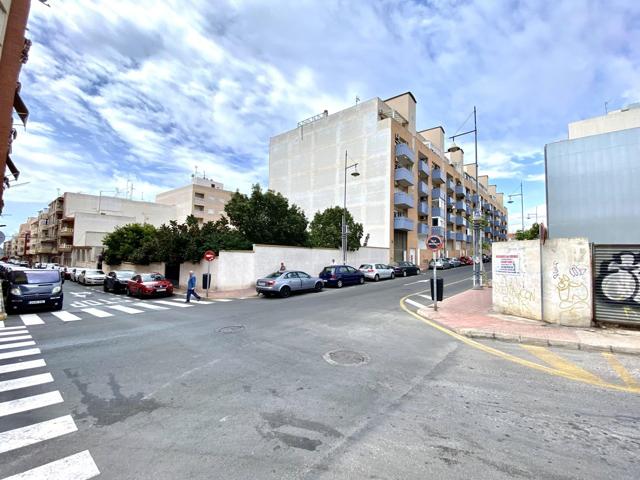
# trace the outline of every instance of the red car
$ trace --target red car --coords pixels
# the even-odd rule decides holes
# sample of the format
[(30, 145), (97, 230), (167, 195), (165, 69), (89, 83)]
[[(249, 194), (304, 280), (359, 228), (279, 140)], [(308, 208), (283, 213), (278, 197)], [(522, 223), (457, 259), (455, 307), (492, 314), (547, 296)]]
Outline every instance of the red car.
[(462, 265), (473, 265), (473, 261), (471, 257), (467, 256), (460, 256), (459, 259)]
[(148, 296), (169, 296), (173, 295), (173, 287), (172, 283), (159, 273), (144, 273), (135, 275), (127, 282), (126, 291), (126, 295), (139, 297)]

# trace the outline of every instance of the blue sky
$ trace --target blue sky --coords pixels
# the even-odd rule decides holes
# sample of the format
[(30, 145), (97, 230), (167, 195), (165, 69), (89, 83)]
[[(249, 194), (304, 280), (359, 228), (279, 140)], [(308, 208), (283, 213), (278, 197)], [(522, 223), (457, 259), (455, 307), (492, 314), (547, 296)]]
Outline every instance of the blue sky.
[[(267, 186), (269, 138), (326, 109), (333, 113), (353, 104), (355, 98), (390, 97), (409, 90), (416, 96), (418, 129), (442, 125), (449, 136), (455, 132), (477, 105), (480, 167), (505, 194), (518, 192), (521, 179), (525, 186), (525, 214), (544, 213), (544, 144), (567, 137), (567, 122), (603, 114), (605, 100), (612, 109), (640, 99), (640, 2), (620, 1), (330, 1), (162, 1), (158, 0), (108, 1), (50, 0), (51, 9), (33, 1), (28, 36), (35, 41), (21, 75), (23, 95), (31, 113), (27, 131), (20, 131), (12, 154), (26, 184), (5, 191), (5, 233), (13, 233), (24, 218), (46, 205), (60, 191), (97, 193), (101, 190), (125, 190), (128, 181), (134, 184), (133, 199), (152, 199), (156, 193), (186, 183), (195, 167), (234, 190), (247, 191), (253, 182)], [(520, 225), (519, 198), (509, 207), (512, 231)], [(473, 157), (473, 137), (460, 141), (469, 162)]]

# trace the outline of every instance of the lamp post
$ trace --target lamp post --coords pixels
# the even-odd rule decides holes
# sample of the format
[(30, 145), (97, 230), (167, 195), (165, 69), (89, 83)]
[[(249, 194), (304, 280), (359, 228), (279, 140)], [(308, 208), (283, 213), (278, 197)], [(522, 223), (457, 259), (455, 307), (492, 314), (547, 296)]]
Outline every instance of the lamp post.
[(474, 129), (449, 137), (453, 142), (452, 146), (448, 148), (448, 152), (451, 153), (461, 150), (455, 143), (455, 138), (469, 134), (474, 132), (475, 154), (475, 188), (478, 201), (475, 204), (473, 216), (473, 255), (474, 259), (473, 282), (473, 289), (483, 289), (481, 272), (482, 260), (480, 257), (480, 222), (482, 217), (480, 208), (480, 201), (479, 182), (477, 142), (477, 128), (476, 107), (474, 106), (473, 111), (474, 125)]
[(535, 216), (535, 221), (537, 225), (538, 223), (538, 217), (537, 206), (536, 204), (535, 211), (535, 215), (533, 214), (528, 214), (527, 217), (527, 221)]
[[(513, 198), (514, 197), (520, 197), (521, 203), (521, 222), (522, 220), (521, 226), (522, 230), (520, 230), (524, 233), (524, 206), (523, 185), (521, 180), (520, 187), (520, 193), (518, 194), (511, 194), (509, 195), (509, 199), (507, 203), (511, 204), (514, 203)], [(537, 216), (537, 211), (536, 214)]]
[(347, 171), (353, 168), (354, 170), (351, 174), (351, 176), (356, 177), (360, 175), (357, 169), (358, 163), (348, 165), (348, 155), (347, 150), (345, 150), (344, 175), (344, 201), (342, 219), (342, 244), (343, 264), (347, 265), (346, 264), (347, 258), (347, 252), (348, 244), (347, 237), (348, 233), (347, 231), (346, 210), (347, 188)]

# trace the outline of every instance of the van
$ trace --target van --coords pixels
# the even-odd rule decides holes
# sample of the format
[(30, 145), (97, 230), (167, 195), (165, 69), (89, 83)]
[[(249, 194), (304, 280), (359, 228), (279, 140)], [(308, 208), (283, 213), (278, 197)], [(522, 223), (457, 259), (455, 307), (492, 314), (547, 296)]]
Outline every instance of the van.
[(21, 310), (26, 310), (38, 308), (50, 308), (54, 310), (61, 310), (63, 305), (63, 279), (59, 270), (24, 269), (13, 269), (5, 273), (3, 281), (3, 289), (6, 312), (11, 313)]

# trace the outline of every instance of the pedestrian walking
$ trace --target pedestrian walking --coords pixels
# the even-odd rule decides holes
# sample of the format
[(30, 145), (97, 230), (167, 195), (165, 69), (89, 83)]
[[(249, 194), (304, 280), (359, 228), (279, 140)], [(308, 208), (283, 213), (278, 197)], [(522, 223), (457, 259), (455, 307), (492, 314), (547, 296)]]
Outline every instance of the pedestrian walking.
[(200, 302), (201, 298), (197, 293), (195, 290), (196, 286), (196, 282), (197, 280), (195, 275), (193, 271), (190, 271), (189, 274), (188, 285), (186, 299), (186, 303), (189, 303), (192, 295)]
[(286, 271), (286, 267), (284, 263), (285, 262), (281, 262), (280, 266), (279, 271), (282, 272)]

